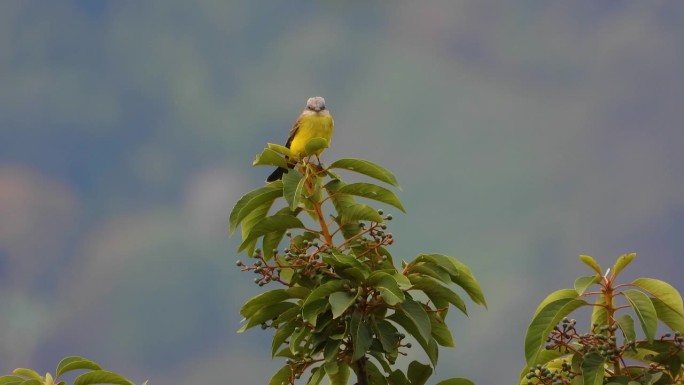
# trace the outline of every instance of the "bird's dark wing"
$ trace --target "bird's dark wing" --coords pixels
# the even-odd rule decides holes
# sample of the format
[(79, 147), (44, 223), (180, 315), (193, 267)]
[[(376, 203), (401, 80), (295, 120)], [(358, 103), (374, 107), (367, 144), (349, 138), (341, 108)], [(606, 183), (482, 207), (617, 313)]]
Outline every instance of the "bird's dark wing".
[(289, 134), (285, 147), (290, 148), (291, 143), (295, 136), (298, 131), (300, 125), (300, 121), (301, 117), (294, 122)]

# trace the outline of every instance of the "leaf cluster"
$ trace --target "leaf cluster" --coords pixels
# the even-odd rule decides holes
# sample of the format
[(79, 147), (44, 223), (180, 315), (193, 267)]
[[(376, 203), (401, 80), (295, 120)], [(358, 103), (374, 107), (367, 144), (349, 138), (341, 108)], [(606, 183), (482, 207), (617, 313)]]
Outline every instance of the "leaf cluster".
[[(61, 360), (56, 367), (54, 377), (49, 372), (42, 376), (37, 372), (31, 369), (23, 368), (18, 368), (13, 371), (11, 375), (0, 376), (0, 385), (66, 385), (66, 381), (61, 381), (60, 377), (66, 373), (79, 370), (86, 371), (75, 378), (73, 385), (109, 384), (120, 385), (134, 385), (134, 383), (120, 375), (113, 372), (102, 369), (100, 365), (95, 362), (79, 356), (69, 356)], [(146, 381), (141, 385), (147, 385)]]
[[(338, 160), (324, 168), (305, 159), (278, 181), (270, 183), (244, 195), (236, 204), (230, 215), (230, 233), (241, 227), (242, 241), (238, 251), (246, 251), (251, 258), (249, 262), (236, 262), (241, 269), (256, 274), (255, 283), (262, 286), (275, 282), (280, 288), (266, 291), (247, 301), (241, 309), (245, 324), (238, 332), (257, 326), (275, 330), (271, 347), (273, 357), (286, 357), (287, 363), (271, 378), (270, 385), (293, 384), (304, 375), (309, 375), (307, 385), (318, 385), (326, 376), (332, 385), (347, 384), (353, 371), (359, 384), (424, 385), (438, 362), (438, 346), (454, 347), (452, 335), (445, 322), (451, 306), (467, 315), (465, 300), (450, 287), (459, 286), (474, 303), (485, 306), (486, 302), (479, 284), (468, 267), (453, 257), (441, 254), (421, 254), (409, 262), (402, 261), (399, 270), (388, 248), (395, 240), (387, 227), (393, 217), (356, 199), (371, 200), (405, 211), (395, 192), (383, 186), (367, 182), (345, 183), (337, 173), (341, 171), (361, 174), (394, 187), (399, 187), (396, 178), (388, 169), (369, 161), (348, 158)], [(429, 364), (412, 361), (405, 372), (394, 368), (398, 358), (412, 348), (413, 339), (427, 355)], [(283, 165), (285, 150), (270, 145), (255, 161), (255, 165)], [(471, 383), (464, 379), (449, 379), (440, 385), (461, 385)]]
[[(617, 284), (616, 280), (623, 269), (635, 258), (637, 254), (625, 254), (618, 258), (613, 267), (603, 274), (601, 266), (588, 255), (579, 258), (594, 271), (594, 275), (576, 278), (573, 288), (558, 290), (546, 297), (538, 307), (528, 328), (525, 340), (525, 352), (528, 368), (521, 373), (521, 384), (622, 384), (626, 385), (649, 384), (681, 384), (684, 380), (684, 337), (684, 309), (681, 294), (667, 282), (651, 278), (639, 278), (629, 283)], [(592, 308), (591, 327), (584, 334), (576, 329), (577, 320), (567, 318), (579, 308)], [(672, 330), (657, 337), (659, 321)], [(641, 333), (637, 333), (636, 322)]]

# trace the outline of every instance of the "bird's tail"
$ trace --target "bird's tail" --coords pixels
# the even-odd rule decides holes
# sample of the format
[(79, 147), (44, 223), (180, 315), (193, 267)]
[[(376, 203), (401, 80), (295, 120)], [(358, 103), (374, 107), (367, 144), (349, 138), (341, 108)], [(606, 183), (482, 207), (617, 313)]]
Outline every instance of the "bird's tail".
[(288, 170), (285, 168), (278, 167), (270, 174), (266, 180), (266, 182), (271, 182), (282, 179), (283, 176)]

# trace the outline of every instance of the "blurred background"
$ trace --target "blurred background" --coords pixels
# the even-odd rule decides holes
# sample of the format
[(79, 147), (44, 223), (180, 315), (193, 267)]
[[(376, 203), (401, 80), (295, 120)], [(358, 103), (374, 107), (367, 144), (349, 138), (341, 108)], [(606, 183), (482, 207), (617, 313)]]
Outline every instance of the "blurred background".
[(287, 1), (55, 1), (9, 0), (0, 2), (0, 374), (21, 366), (49, 372), (63, 355), (84, 355), (138, 382), (150, 378), (150, 384), (264, 384), (283, 362), (270, 359), (270, 333), (254, 330), (238, 335), (240, 305), (260, 290), (234, 265), (239, 239), (227, 237), (227, 215), (239, 196), (261, 185), (271, 169), (250, 166), (267, 142), (282, 143), (308, 96), (324, 95), (337, 123), (332, 147), (322, 156), (325, 163), (341, 157), (361, 157), (384, 165), (397, 173), (408, 214), (393, 213), (394, 257), (410, 259), (420, 252), (441, 252), (457, 257), (472, 268), (487, 294), (489, 310), (471, 308), (470, 318), (456, 316), (450, 319), (458, 348), (442, 350), (436, 379), (461, 375), (482, 384), (515, 383), (524, 363), (523, 336), (533, 310), (549, 291), (571, 286), (575, 276), (591, 274), (577, 259), (579, 254), (591, 254), (607, 267), (622, 253), (639, 253), (624, 279), (647, 276), (668, 280), (684, 292), (682, 268), (684, 217), (684, 3), (669, 1), (494, 2), (490, 1)]

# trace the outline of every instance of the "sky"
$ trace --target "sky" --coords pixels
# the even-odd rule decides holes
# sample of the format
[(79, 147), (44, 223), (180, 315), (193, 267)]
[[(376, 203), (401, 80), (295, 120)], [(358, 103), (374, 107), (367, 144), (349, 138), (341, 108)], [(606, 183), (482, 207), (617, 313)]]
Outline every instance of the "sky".
[(684, 98), (684, 4), (664, 1), (497, 2), (468, 0), (411, 2), (305, 1), (67, 1), (7, 0), (0, 4), (0, 342), (0, 374), (21, 366), (50, 372), (63, 355), (83, 355), (138, 382), (163, 383), (264, 383), (282, 362), (270, 358), (270, 335), (259, 330), (238, 334), (240, 305), (259, 291), (234, 265), (239, 239), (228, 237), (227, 216), (238, 197), (262, 184), (270, 170), (250, 166), (267, 142), (282, 143), (308, 96), (323, 95), (337, 123), (332, 145), (323, 156), (323, 163), (344, 157), (364, 158), (393, 169), (403, 189), (397, 193), (407, 210), (392, 222), (394, 257), (409, 260), (422, 251), (450, 254), (470, 266), (483, 287), (489, 306), (450, 320), (457, 347), (441, 351), (436, 378), (467, 377), (481, 384), (513, 383), (524, 364), (523, 337), (535, 307), (550, 291), (571, 286), (576, 276), (591, 274), (577, 256), (589, 253), (607, 267), (621, 254), (635, 251), (639, 256), (623, 276), (627, 281), (642, 276), (664, 279), (684, 291), (681, 269), (684, 222), (684, 129), (682, 125)]

